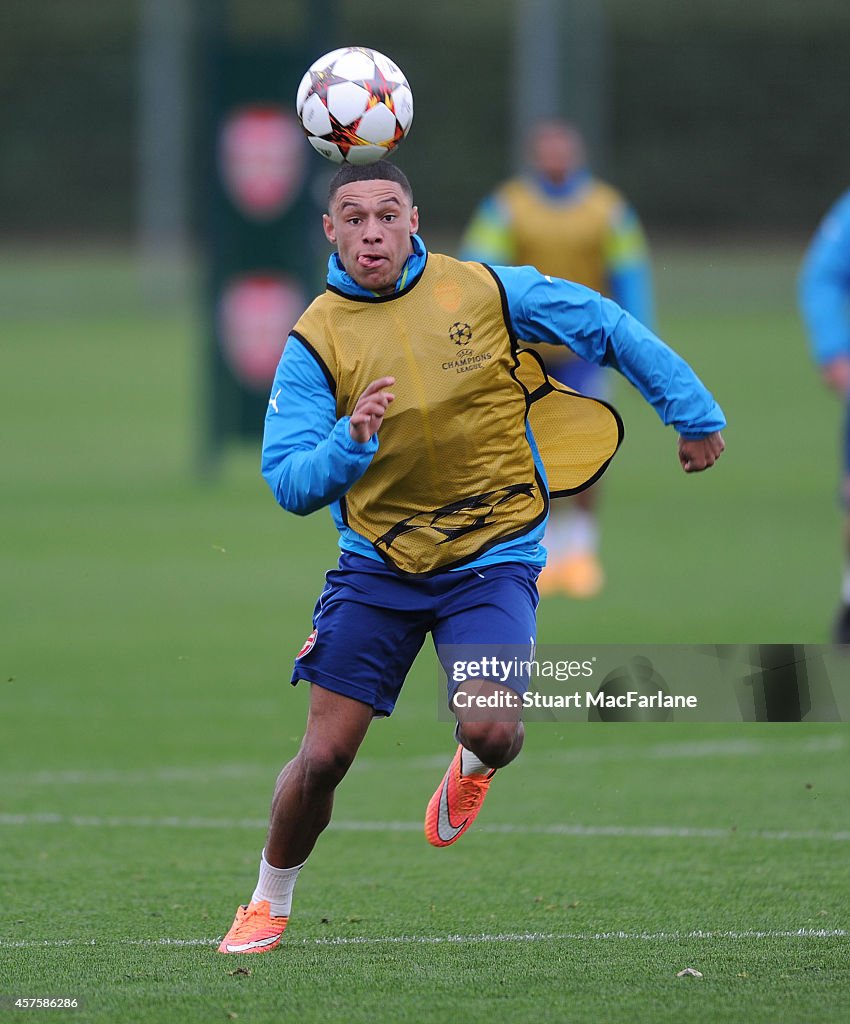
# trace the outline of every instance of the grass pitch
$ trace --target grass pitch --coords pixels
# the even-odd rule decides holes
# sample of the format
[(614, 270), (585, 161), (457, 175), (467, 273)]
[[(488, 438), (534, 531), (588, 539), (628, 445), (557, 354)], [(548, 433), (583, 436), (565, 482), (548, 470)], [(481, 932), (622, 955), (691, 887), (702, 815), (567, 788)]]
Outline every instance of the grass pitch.
[[(449, 726), (437, 722), (436, 664), (429, 650), (417, 662), (393, 719), (375, 724), (338, 796), (335, 821), (300, 878), (284, 949), (264, 956), (220, 958), (213, 947), (253, 885), (274, 774), (298, 746), (307, 695), (286, 685), (291, 661), (307, 633), (321, 572), (333, 561), (334, 536), (326, 515), (299, 520), (278, 511), (259, 476), (257, 451), (234, 451), (217, 480), (202, 485), (193, 478), (196, 328), (188, 307), (146, 313), (138, 303), (129, 266), (120, 259), (22, 260), (0, 258), (0, 412), (3, 436), (0, 871), (0, 996), (76, 996), (83, 1008), (50, 1013), (85, 1022), (334, 1021), (668, 1021), (833, 1022), (848, 1011), (848, 737), (847, 726), (530, 725), (522, 759), (497, 777), (478, 826), (448, 851), (429, 848), (421, 833), (421, 816), (453, 750)], [(657, 259), (663, 335), (695, 364), (727, 410), (729, 450), (713, 472), (685, 478), (675, 461), (675, 440), (625, 387), (615, 397), (627, 423), (626, 443), (606, 479), (603, 524), (608, 586), (600, 600), (581, 604), (552, 599), (540, 608), (540, 639), (547, 642), (818, 642), (826, 639), (838, 574), (840, 523), (836, 503), (838, 413), (816, 384), (791, 305), (793, 260), (756, 253), (670, 251)], [(26, 1017), (5, 1003), (3, 1020)]]

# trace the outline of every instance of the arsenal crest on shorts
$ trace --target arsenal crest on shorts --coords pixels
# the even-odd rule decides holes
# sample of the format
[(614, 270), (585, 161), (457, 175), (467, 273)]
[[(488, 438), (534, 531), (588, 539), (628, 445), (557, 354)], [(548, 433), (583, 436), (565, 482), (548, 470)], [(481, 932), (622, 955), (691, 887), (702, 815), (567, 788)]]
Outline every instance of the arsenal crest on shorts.
[(318, 629), (314, 628), (305, 641), (302, 647), (296, 656), (295, 660), (299, 660), (309, 653), (315, 645), (318, 633)]

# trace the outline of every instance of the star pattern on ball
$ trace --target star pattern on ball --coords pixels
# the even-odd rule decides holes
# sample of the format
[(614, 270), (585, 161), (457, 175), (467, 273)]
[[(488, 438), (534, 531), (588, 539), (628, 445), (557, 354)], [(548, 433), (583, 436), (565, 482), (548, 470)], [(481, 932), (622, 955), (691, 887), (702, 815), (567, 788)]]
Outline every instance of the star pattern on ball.
[(413, 116), (412, 93), (403, 73), (392, 61), (375, 51), (359, 47), (349, 47), (333, 52), (316, 62), (303, 77), (296, 100), (296, 111), (310, 143), (317, 152), (334, 162), (371, 163), (393, 150), (409, 131)]

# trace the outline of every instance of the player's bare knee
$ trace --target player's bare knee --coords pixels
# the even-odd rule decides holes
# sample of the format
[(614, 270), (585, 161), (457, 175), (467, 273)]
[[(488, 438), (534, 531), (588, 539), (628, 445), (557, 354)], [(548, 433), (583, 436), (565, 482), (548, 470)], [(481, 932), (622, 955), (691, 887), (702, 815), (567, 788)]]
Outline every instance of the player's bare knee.
[(347, 773), (356, 752), (332, 741), (314, 741), (303, 748), (300, 754), (303, 764), (305, 785), (320, 790), (327, 790), (335, 788)]
[(461, 728), (463, 744), (486, 764), (494, 768), (503, 767), (512, 761), (520, 751), (524, 737), (524, 729), (521, 722), (513, 721), (492, 722), (485, 721), (481, 722), (464, 722)]

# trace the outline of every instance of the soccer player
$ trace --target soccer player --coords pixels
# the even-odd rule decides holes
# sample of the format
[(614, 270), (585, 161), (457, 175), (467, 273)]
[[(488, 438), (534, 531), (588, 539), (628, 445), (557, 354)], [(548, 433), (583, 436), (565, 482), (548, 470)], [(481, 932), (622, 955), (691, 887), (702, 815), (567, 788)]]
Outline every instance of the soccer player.
[(843, 644), (850, 644), (850, 400), (850, 267), (850, 190), (833, 205), (820, 225), (805, 255), (799, 281), (799, 301), (813, 356), (828, 387), (836, 393), (845, 406), (843, 503), (845, 510), (845, 555), (840, 604), (833, 628), (833, 641)]
[[(545, 559), (540, 545), (548, 510), (546, 468), (526, 418), (532, 397), (519, 381), (516, 335), (568, 345), (585, 358), (620, 369), (679, 435), (678, 458), (688, 474), (708, 469), (723, 451), (723, 413), (688, 365), (629, 314), (591, 290), (523, 268), (490, 268), (427, 252), (418, 232), (419, 218), (408, 180), (394, 164), (383, 161), (366, 167), (343, 166), (331, 181), (324, 231), (337, 250), (330, 258), (327, 289), (305, 312), (288, 339), (272, 388), (263, 443), (262, 472), (279, 504), (301, 516), (328, 505), (340, 534), (339, 568), (328, 572), (314, 611), (312, 632), (295, 660), (292, 682), (310, 682), (309, 714), (300, 750), (278, 776), (256, 889), (218, 948), (224, 953), (259, 953), (277, 947), (288, 921), (295, 880), (331, 816), (335, 789), (350, 767), (373, 717), (391, 714), (410, 666), (430, 631), (436, 644), (519, 645), (527, 651), (535, 638), (536, 578)], [(463, 706), (475, 695), (502, 701), (526, 689), (520, 677), (503, 684), (477, 677), (450, 691), (450, 706), (457, 709), (456, 752), (425, 813), (427, 841), (441, 848), (456, 842), (475, 820), (495, 771), (515, 759), (524, 741), (520, 713), (506, 708), (491, 719)], [(587, 456), (565, 430), (560, 445), (569, 457), (551, 470), (560, 473)], [(584, 403), (612, 414), (591, 400), (566, 397), (567, 404)], [(541, 385), (534, 390), (546, 402), (552, 393)]]
[[(581, 283), (611, 298), (645, 325), (653, 328), (654, 313), (648, 250), (643, 232), (635, 212), (615, 189), (593, 177), (588, 167), (584, 142), (578, 131), (566, 122), (555, 120), (535, 125), (529, 138), (530, 172), (505, 182), (481, 203), (462, 239), (460, 258), (493, 264), (532, 265), (542, 273)], [(553, 508), (544, 540), (549, 559), (538, 583), (541, 593), (563, 593), (576, 598), (592, 597), (602, 588), (605, 578), (598, 556), (599, 534), (597, 516), (599, 486), (594, 486), (569, 499), (559, 500)], [(607, 371), (561, 346), (547, 346), (542, 352), (549, 374), (581, 393), (605, 399), (608, 389)]]

